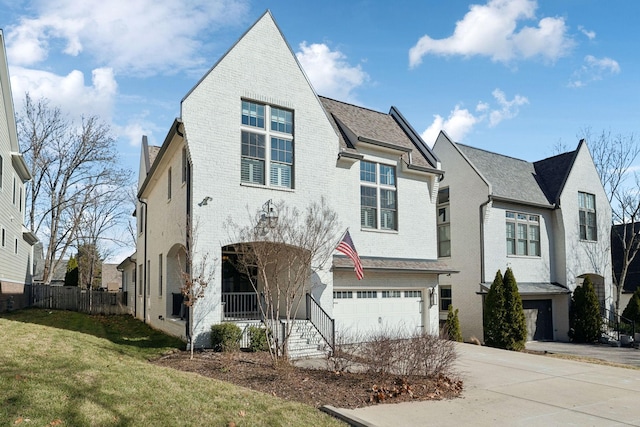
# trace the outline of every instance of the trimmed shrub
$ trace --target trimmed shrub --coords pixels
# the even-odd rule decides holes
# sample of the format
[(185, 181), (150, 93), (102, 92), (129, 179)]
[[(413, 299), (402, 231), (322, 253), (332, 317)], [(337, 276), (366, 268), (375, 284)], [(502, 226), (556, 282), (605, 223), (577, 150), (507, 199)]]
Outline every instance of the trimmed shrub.
[(240, 348), (240, 341), (242, 337), (242, 330), (236, 325), (232, 323), (223, 323), (219, 324), (216, 324), (211, 327), (211, 343), (212, 347), (215, 351), (228, 352), (238, 351)]
[(252, 352), (263, 351), (269, 351), (269, 342), (267, 334), (271, 332), (264, 328), (252, 325), (248, 327), (249, 345), (248, 350)]
[(514, 274), (508, 267), (503, 278), (499, 269), (497, 273), (485, 300), (484, 323), (485, 342), (488, 346), (510, 350), (520, 351), (525, 348), (527, 335), (526, 320), (521, 299)]
[(570, 310), (570, 327), (569, 336), (572, 341), (584, 343), (595, 342), (600, 338), (602, 321), (598, 299), (593, 286), (588, 275), (581, 286), (576, 287), (572, 295)]
[(453, 341), (462, 342), (463, 340), (462, 335), (460, 329), (460, 325), (458, 315), (458, 309), (454, 310), (452, 305), (448, 305), (448, 311), (447, 318), (445, 324), (445, 332), (448, 339)]
[(511, 268), (507, 268), (504, 277), (505, 296), (506, 310), (505, 308), (506, 318), (507, 340), (504, 348), (508, 350), (521, 351), (525, 349), (527, 334), (526, 318), (524, 313), (522, 301), (518, 288), (516, 280)]
[(505, 333), (505, 320), (506, 316), (505, 309), (505, 302), (503, 278), (500, 270), (498, 270), (491, 286), (485, 299), (484, 316), (484, 339), (487, 346), (502, 348), (506, 340)]

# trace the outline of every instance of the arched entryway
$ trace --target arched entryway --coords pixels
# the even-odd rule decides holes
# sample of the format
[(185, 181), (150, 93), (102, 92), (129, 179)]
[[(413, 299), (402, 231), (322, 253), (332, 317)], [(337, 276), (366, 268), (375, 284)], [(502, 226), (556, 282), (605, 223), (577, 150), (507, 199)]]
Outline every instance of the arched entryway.
[(181, 244), (175, 244), (167, 254), (166, 260), (167, 264), (167, 271), (166, 288), (167, 292), (166, 305), (166, 313), (172, 315), (170, 316), (184, 319), (186, 316), (186, 311), (183, 302), (183, 297), (181, 289), (184, 280), (183, 275), (187, 270), (187, 259), (185, 246)]

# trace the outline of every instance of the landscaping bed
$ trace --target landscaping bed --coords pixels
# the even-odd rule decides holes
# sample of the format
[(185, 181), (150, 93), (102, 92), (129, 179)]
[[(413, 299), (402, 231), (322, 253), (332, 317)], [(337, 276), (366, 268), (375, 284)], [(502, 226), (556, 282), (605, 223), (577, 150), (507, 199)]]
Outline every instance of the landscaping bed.
[(353, 408), (382, 403), (392, 403), (419, 400), (439, 400), (459, 397), (463, 386), (462, 381), (442, 375), (432, 378), (421, 376), (405, 376), (401, 377), (376, 373), (336, 372), (328, 369), (309, 369), (290, 365), (274, 368), (268, 352), (243, 352), (223, 353), (206, 350), (197, 352), (191, 361), (189, 352), (183, 351), (170, 354), (155, 360), (155, 364), (180, 370), (192, 372), (208, 377), (228, 382), (292, 401), (300, 402), (316, 407), (327, 405), (343, 408)]

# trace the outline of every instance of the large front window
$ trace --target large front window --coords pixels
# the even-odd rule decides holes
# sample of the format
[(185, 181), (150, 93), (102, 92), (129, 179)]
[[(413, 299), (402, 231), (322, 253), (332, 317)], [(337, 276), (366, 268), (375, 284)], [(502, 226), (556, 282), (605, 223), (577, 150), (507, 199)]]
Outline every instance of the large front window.
[(579, 223), (580, 239), (584, 240), (597, 241), (597, 225), (596, 218), (595, 195), (582, 192), (578, 192), (579, 200)]
[(242, 101), (241, 134), (241, 182), (285, 188), (293, 188), (293, 173), (294, 155), (293, 132), (293, 112), (272, 106), (248, 101)]
[(540, 256), (540, 237), (539, 216), (525, 213), (506, 211), (506, 233), (507, 255)]
[(393, 230), (397, 230), (396, 176), (395, 167), (371, 162), (361, 161), (360, 166), (361, 196), (361, 227), (366, 228)]

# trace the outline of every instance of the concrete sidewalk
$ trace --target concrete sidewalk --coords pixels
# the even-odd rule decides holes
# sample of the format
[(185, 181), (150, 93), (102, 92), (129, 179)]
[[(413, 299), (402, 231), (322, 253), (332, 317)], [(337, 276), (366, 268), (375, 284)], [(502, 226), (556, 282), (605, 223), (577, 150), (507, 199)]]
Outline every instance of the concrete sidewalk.
[(568, 426), (614, 426), (627, 425), (640, 426), (640, 371), (636, 370), (572, 361), (538, 355), (507, 351), (467, 344), (457, 344), (458, 356), (456, 369), (464, 383), (463, 398), (445, 401), (434, 401), (379, 405), (352, 410), (346, 409), (336, 409), (340, 414), (361, 421), (356, 425), (379, 426)]
[(526, 343), (526, 348), (529, 350), (541, 351), (554, 354), (564, 354), (580, 356), (603, 360), (609, 362), (640, 367), (640, 350), (632, 347), (617, 347), (605, 344), (582, 344), (566, 342), (551, 342), (534, 341)]

